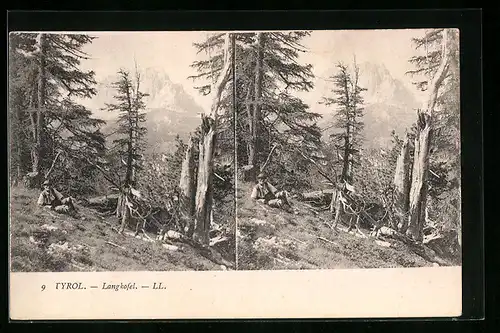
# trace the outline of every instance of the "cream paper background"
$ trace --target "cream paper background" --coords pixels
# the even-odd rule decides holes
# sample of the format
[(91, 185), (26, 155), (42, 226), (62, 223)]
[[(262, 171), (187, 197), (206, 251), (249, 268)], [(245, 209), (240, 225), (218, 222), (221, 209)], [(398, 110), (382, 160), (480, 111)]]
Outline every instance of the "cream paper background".
[[(248, 318), (378, 318), (401, 317), (456, 317), (461, 315), (462, 304), (461, 267), (434, 267), (428, 268), (285, 271), (174, 272), (17, 273), (10, 273), (10, 320), (119, 319), (225, 319)], [(55, 290), (55, 282), (82, 282), (83, 286), (97, 285), (101, 288), (103, 283), (135, 282), (139, 289), (127, 291), (123, 290), (118, 291), (97, 289), (75, 290)], [(140, 289), (141, 285), (162, 282), (166, 290)], [(41, 284), (48, 286), (41, 292)]]

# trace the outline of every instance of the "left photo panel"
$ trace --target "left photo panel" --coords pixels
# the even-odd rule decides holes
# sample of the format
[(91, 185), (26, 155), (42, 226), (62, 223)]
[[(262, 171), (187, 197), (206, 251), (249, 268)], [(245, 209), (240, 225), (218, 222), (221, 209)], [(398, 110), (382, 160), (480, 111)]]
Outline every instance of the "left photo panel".
[(235, 163), (231, 41), (229, 35), (203, 32), (41, 32), (14, 32), (9, 34), (9, 105), (8, 109), (9, 147), (9, 190), (10, 272), (201, 271), (236, 270)]

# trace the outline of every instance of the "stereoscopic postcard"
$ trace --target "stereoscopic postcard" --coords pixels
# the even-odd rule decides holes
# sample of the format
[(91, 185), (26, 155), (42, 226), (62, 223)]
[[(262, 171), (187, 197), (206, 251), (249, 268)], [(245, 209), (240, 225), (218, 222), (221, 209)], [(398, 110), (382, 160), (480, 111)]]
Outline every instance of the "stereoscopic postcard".
[(459, 30), (448, 28), (424, 29), (277, 31), (54, 32), (22, 31), (9, 33), (9, 90), (8, 113), (9, 142), (10, 318), (16, 320), (116, 319), (346, 318), (456, 317), (462, 314), (462, 255)]

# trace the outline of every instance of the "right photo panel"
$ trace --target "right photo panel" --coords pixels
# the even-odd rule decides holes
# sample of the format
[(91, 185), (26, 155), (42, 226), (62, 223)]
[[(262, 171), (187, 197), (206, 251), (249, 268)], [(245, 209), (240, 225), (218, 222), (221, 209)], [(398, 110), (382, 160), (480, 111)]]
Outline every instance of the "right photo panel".
[(235, 58), (236, 85), (233, 91), (235, 99), (235, 133), (237, 169), (236, 190), (237, 270), (288, 270), (352, 268), (396, 268), (434, 266), (461, 266), (460, 124), (459, 29), (434, 29), (302, 31), (284, 31), (236, 33)]

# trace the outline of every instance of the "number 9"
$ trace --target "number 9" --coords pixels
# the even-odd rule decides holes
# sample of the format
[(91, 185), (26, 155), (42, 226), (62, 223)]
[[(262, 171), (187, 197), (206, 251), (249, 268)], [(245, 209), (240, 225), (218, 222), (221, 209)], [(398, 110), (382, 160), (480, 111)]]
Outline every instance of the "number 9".
[(46, 287), (47, 286), (43, 285), (40, 287), (42, 288), (41, 291), (44, 291)]

